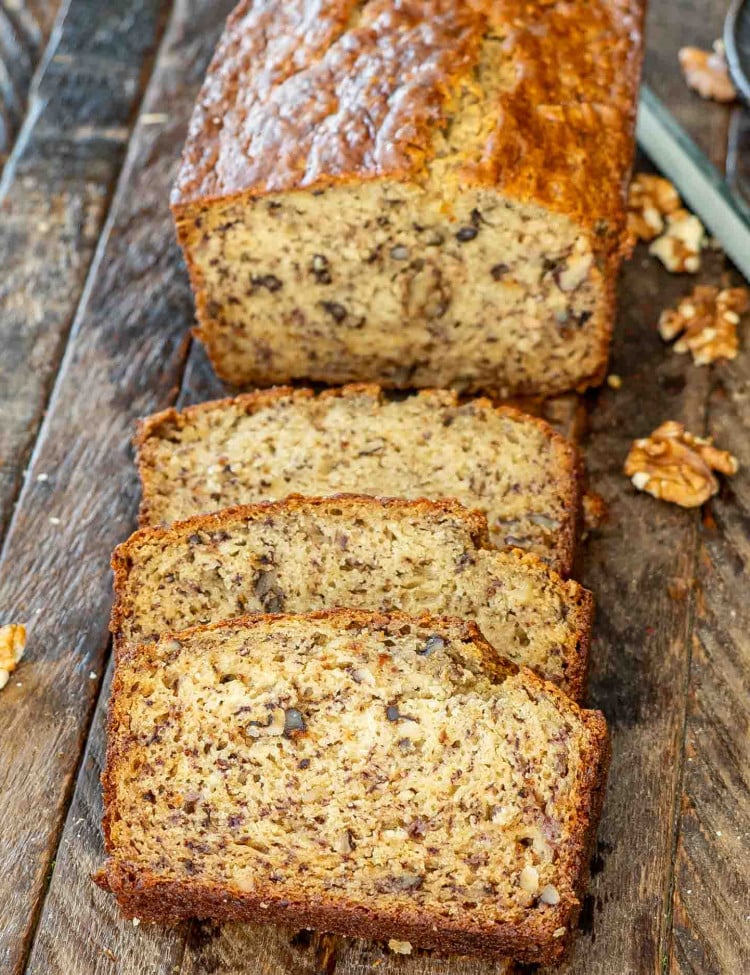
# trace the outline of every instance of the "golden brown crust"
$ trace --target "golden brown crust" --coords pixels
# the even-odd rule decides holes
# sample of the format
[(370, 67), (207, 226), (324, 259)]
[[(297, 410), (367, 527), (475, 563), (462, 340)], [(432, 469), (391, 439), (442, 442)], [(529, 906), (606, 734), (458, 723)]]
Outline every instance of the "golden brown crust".
[[(168, 429), (181, 429), (202, 413), (239, 406), (250, 414), (275, 405), (282, 399), (303, 400), (318, 396), (321, 400), (361, 395), (372, 395), (380, 404), (387, 398), (381, 386), (369, 383), (358, 383), (325, 390), (317, 394), (312, 389), (283, 386), (255, 391), (191, 406), (181, 411), (171, 408), (140, 420), (133, 440), (142, 487), (142, 499), (139, 511), (139, 523), (143, 528), (152, 525), (149, 501), (152, 483), (149, 441), (153, 438), (168, 437)], [(541, 431), (553, 446), (559, 460), (558, 470), (564, 508), (565, 520), (559, 529), (556, 550), (556, 568), (565, 579), (572, 572), (580, 523), (583, 491), (583, 477), (581, 459), (575, 446), (550, 426), (544, 419), (527, 414), (512, 406), (499, 406), (484, 397), (471, 400), (478, 409), (491, 410), (501, 415), (531, 424)], [(417, 392), (417, 397), (428, 398), (436, 397), (448, 405), (458, 405), (459, 397), (455, 391), (428, 389)]]
[[(172, 202), (178, 219), (195, 203), (202, 207), (215, 200), (386, 178), (420, 182), (434, 155), (434, 132), (444, 126), (462, 81), (475, 68), (483, 40), (491, 37), (514, 68), (499, 92), (483, 106), (486, 134), (478, 151), (467, 155), (458, 177), (465, 186), (491, 186), (512, 199), (537, 203), (592, 228), (601, 219), (611, 223), (602, 236), (616, 251), (623, 245), (624, 211), (642, 48), (643, 0), (592, 0), (562, 4), (512, 0), (411, 0), (407, 3), (377, 0), (361, 5), (352, 0), (331, 0), (322, 7), (307, 0), (259, 4), (243, 0), (229, 19), (195, 109)], [(293, 58), (278, 38), (296, 39)], [(364, 75), (378, 81), (367, 88), (353, 82)]]
[[(442, 953), (470, 954), (487, 957), (511, 953), (519, 961), (549, 965), (560, 961), (568, 950), (588, 878), (588, 865), (603, 800), (610, 753), (609, 738), (605, 718), (599, 711), (584, 711), (557, 688), (528, 671), (500, 658), (472, 622), (426, 615), (416, 618), (395, 612), (387, 615), (355, 610), (332, 610), (296, 616), (296, 620), (323, 620), (345, 628), (355, 625), (387, 629), (408, 622), (434, 629), (447, 625), (458, 628), (460, 638), (475, 645), (487, 674), (497, 682), (520, 672), (530, 693), (538, 689), (586, 725), (591, 738), (582, 751), (577, 787), (579, 799), (574, 814), (575, 829), (559, 854), (560, 873), (575, 884), (575, 896), (563, 895), (559, 903), (542, 916), (492, 924), (452, 923), (415, 914), (377, 912), (358, 902), (342, 906), (279, 897), (269, 888), (250, 893), (200, 881), (170, 880), (110, 858), (95, 879), (100, 886), (114, 894), (126, 916), (167, 924), (188, 917), (222, 920), (288, 923), (357, 937), (381, 939), (393, 936)], [(105, 768), (103, 772), (105, 849), (110, 856), (113, 852), (109, 819), (116, 814), (115, 772), (121, 751), (120, 731), (128, 722), (126, 703), (122, 698), (124, 665), (155, 653), (158, 643), (127, 647), (113, 682), (108, 715), (108, 743)], [(267, 625), (270, 620), (284, 620), (283, 614), (271, 615), (259, 614), (182, 631), (180, 639), (210, 631)], [(160, 643), (176, 638), (165, 634)]]

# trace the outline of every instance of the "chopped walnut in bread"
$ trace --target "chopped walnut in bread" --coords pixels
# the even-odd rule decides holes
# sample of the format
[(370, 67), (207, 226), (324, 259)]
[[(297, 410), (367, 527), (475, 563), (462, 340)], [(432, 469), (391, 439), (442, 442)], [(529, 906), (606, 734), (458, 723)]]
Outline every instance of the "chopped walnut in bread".
[(700, 253), (706, 242), (705, 230), (699, 218), (683, 208), (666, 215), (666, 228), (663, 234), (652, 242), (648, 252), (658, 257), (667, 270), (674, 273), (698, 273), (701, 265)]
[(0, 689), (6, 686), (12, 673), (23, 656), (26, 642), (26, 627), (19, 624), (10, 624), (0, 627)]
[(663, 177), (646, 173), (639, 173), (634, 176), (629, 189), (627, 223), (629, 235), (634, 241), (651, 241), (664, 231), (665, 223), (665, 216), (681, 208), (681, 200), (673, 184)]
[(661, 313), (658, 325), (659, 334), (666, 342), (678, 338), (673, 347), (680, 354), (690, 352), (696, 365), (707, 365), (718, 359), (734, 359), (737, 355), (739, 343), (737, 328), (741, 316), (750, 306), (750, 292), (744, 287), (721, 289), (710, 286), (698, 286), (673, 309), (668, 309)]
[(687, 85), (703, 98), (721, 102), (730, 102), (736, 99), (737, 93), (729, 74), (723, 42), (718, 39), (713, 46), (713, 52), (694, 47), (684, 47), (677, 54)]
[(412, 945), (409, 941), (405, 941), (394, 939), (390, 939), (388, 942), (388, 947), (390, 951), (397, 954), (406, 955), (411, 954), (413, 949)]
[(714, 471), (729, 475), (735, 474), (739, 467), (735, 457), (714, 447), (711, 440), (697, 437), (687, 432), (683, 424), (668, 420), (657, 428), (649, 437), (635, 441), (625, 462), (624, 471), (638, 490), (646, 492), (657, 498), (688, 508), (700, 506), (718, 491), (719, 486)]

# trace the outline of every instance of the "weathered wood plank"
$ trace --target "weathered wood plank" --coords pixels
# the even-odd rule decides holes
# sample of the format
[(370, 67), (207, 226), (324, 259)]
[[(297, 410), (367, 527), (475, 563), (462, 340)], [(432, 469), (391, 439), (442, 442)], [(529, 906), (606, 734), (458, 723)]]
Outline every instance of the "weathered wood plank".
[[(750, 616), (744, 572), (750, 552), (750, 480), (747, 475), (748, 453), (750, 358), (746, 348), (750, 335), (745, 329), (743, 354), (734, 363), (714, 366), (708, 409), (708, 430), (744, 462), (745, 469), (706, 510), (697, 541), (696, 578), (696, 618), (686, 651), (691, 654), (687, 696), (687, 723), (682, 756), (684, 775), (677, 801), (677, 847), (673, 892), (662, 949), (665, 967), (675, 975), (710, 975), (747, 970), (750, 966), (750, 940), (747, 936), (750, 900), (746, 866), (750, 858), (750, 759), (748, 681)], [(662, 90), (681, 103), (672, 109), (720, 169), (726, 160), (728, 179), (747, 194), (747, 122), (746, 110), (707, 105), (696, 96), (679, 99), (680, 74), (669, 65), (682, 43), (708, 47), (720, 33), (726, 4), (696, 2), (681, 6), (679, 18), (672, 16), (664, 5), (651, 13), (659, 33), (649, 70), (662, 78)]]
[[(185, 929), (179, 927), (169, 930), (146, 926), (137, 930), (122, 919), (112, 898), (95, 889), (90, 877), (102, 865), (101, 824), (102, 810), (100, 778), (104, 757), (106, 710), (100, 707), (96, 713), (64, 831), (56, 855), (49, 893), (40, 922), (27, 972), (41, 975), (116, 972), (124, 975), (149, 973), (162, 964), (164, 972), (171, 972), (181, 958)], [(108, 695), (112, 674), (110, 665), (102, 689), (102, 695)], [(122, 929), (127, 929), (127, 938), (118, 936)]]
[[(78, 303), (124, 153), (132, 115), (140, 100), (145, 70), (162, 31), (168, 0), (143, 0), (102, 4), (94, 0), (73, 0), (60, 29), (54, 33), (46, 66), (31, 99), (30, 114), (0, 181), (0, 264), (4, 270), (0, 287), (0, 499), (0, 535), (2, 539)], [(40, 38), (49, 24), (41, 19)], [(38, 3), (40, 19), (45, 7)]]
[(707, 103), (696, 94), (688, 90), (679, 67), (677, 52), (684, 46), (695, 46), (710, 50), (714, 41), (722, 36), (724, 18), (728, 5), (724, 0), (651, 0), (648, 6), (647, 23), (647, 51), (644, 68), (645, 79), (713, 162), (723, 171), (725, 161), (731, 109), (714, 103)]
[(354, 975), (429, 975), (511, 975), (519, 969), (509, 960), (501, 959), (491, 962), (455, 957), (448, 959), (417, 951), (410, 955), (393, 954), (384, 944), (274, 926), (259, 927), (235, 924), (221, 926), (208, 923), (196, 924), (192, 927), (180, 975), (205, 975), (211, 971), (225, 975), (245, 975), (250, 972), (265, 975), (331, 975), (343, 972)]
[[(173, 235), (167, 200), (190, 109), (221, 23), (220, 5), (212, 0), (178, 0), (159, 53), (97, 263), (92, 291), (75, 333), (6, 546), (6, 561), (0, 564), (0, 618), (32, 619), (28, 651), (18, 675), (24, 686), (4, 690), (0, 732), (6, 741), (19, 741), (9, 756), (0, 756), (0, 819), (14, 827), (4, 831), (0, 862), (0, 899), (12, 905), (12, 923), (0, 933), (0, 971), (20, 972), (24, 958), (23, 942), (56, 842), (56, 832), (99, 683), (87, 675), (101, 672), (110, 602), (109, 553), (134, 527), (137, 485), (129, 444), (135, 417), (162, 407), (175, 397), (182, 373), (193, 306)], [(104, 747), (104, 718), (109, 687), (103, 686), (85, 758), (65, 824), (27, 968), (36, 975), (78, 975), (84, 973), (171, 973), (183, 950), (186, 931), (136, 928), (122, 920), (113, 899), (93, 886), (89, 874), (102, 863), (100, 771)], [(43, 810), (33, 821), (20, 813), (20, 806)], [(23, 728), (34, 727), (34, 741), (21, 742)], [(47, 516), (60, 517), (60, 525), (50, 529)], [(39, 472), (49, 472), (49, 481), (37, 482)], [(18, 566), (13, 579), (8, 566), (15, 560)], [(14, 768), (20, 781), (9, 783)], [(222, 0), (226, 13), (232, 0)]]
[(0, 171), (5, 162), (24, 117), (33, 76), (53, 27), (55, 19), (61, 5), (59, 0), (1, 0), (0, 5)]
[[(5, 906), (0, 934), (0, 970), (11, 975), (22, 968), (98, 691), (106, 647), (110, 594), (108, 564), (110, 550), (133, 528), (137, 487), (130, 447), (134, 418), (162, 407), (173, 397), (184, 367), (186, 330), (194, 312), (184, 275), (176, 271), (179, 261), (166, 202), (188, 111), (210, 49), (218, 16), (215, 3), (181, 1), (176, 8), (144, 106), (92, 275), (94, 280), (78, 318), (0, 562), (0, 619), (29, 622), (28, 651), (15, 681), (4, 690), (0, 717), (0, 820), (4, 826), (0, 851), (0, 899)], [(76, 855), (67, 860), (78, 870), (78, 912), (61, 905), (73, 892), (73, 877), (53, 871), (49, 901), (39, 931), (36, 971), (54, 971), (43, 958), (46, 950), (64, 975), (80, 971), (77, 961), (95, 929), (95, 918), (111, 909), (105, 895), (94, 891)], [(84, 775), (81, 788), (96, 796), (97, 783)], [(90, 811), (96, 804), (79, 791), (79, 809)], [(66, 840), (73, 842), (82, 825), (69, 822)], [(160, 939), (151, 952), (162, 961), (167, 953)], [(87, 827), (99, 838), (98, 811)], [(59, 917), (74, 917), (78, 924), (60, 926)]]
[[(686, 282), (661, 271), (640, 247), (623, 276), (621, 310), (614, 346), (613, 369), (624, 379), (621, 390), (604, 389), (592, 397), (585, 455), (590, 484), (606, 499), (608, 520), (591, 538), (586, 548), (584, 582), (596, 593), (597, 613), (592, 654), (590, 700), (607, 714), (613, 738), (613, 758), (592, 883), (584, 904), (580, 935), (571, 960), (562, 970), (571, 975), (643, 975), (660, 972), (671, 888), (674, 812), (680, 785), (680, 758), (689, 658), (685, 645), (691, 626), (692, 601), (670, 599), (669, 586), (689, 589), (696, 547), (697, 516), (637, 494), (622, 473), (622, 465), (632, 439), (645, 435), (666, 418), (681, 419), (690, 427), (701, 426), (707, 379), (681, 358), (666, 351), (653, 326), (658, 309), (685, 291)], [(707, 281), (716, 278), (717, 258), (703, 271)]]
[(696, 584), (698, 609), (693, 641), (686, 737), (686, 756), (675, 879), (673, 941), (670, 970), (675, 975), (706, 975), (750, 971), (750, 875), (750, 654), (750, 603), (747, 572), (750, 565), (750, 329), (744, 328), (742, 354), (734, 362), (714, 364), (706, 431), (740, 459), (740, 473), (725, 484), (721, 494), (706, 506), (702, 523)]
[[(610, 520), (590, 544), (587, 582), (598, 589), (600, 611), (592, 683), (593, 702), (604, 707), (613, 724), (615, 756), (593, 887), (584, 908), (584, 932), (567, 972), (627, 975), (661, 971), (667, 939), (675, 813), (681, 785), (680, 760), (689, 659), (686, 648), (694, 609), (689, 589), (698, 537), (698, 516), (662, 505), (631, 490), (619, 471), (631, 438), (648, 432), (664, 418), (679, 418), (698, 429), (702, 423), (709, 377), (665, 350), (651, 328), (658, 309), (682, 294), (695, 282), (669, 276), (640, 251), (626, 272), (622, 296), (622, 312), (613, 367), (625, 380), (622, 391), (604, 390), (592, 398), (592, 431), (588, 451), (593, 483), (610, 502)], [(183, 975), (204, 975), (208, 972), (333, 972), (363, 975), (365, 971), (432, 973), (457, 967), (422, 956), (405, 960), (384, 954), (379, 947), (322, 936), (296, 936), (289, 930), (192, 924), (181, 959), (177, 934), (131, 927), (119, 920), (110, 899), (91, 888), (85, 875), (100, 855), (97, 762), (101, 762), (101, 700), (85, 766), (66, 825), (29, 968), (33, 973), (133, 972), (166, 975), (178, 965)], [(224, 394), (196, 352), (192, 352), (181, 398), (183, 402)], [(114, 958), (85, 948), (92, 932)], [(720, 263), (715, 257), (707, 262), (704, 280), (716, 280)], [(498, 969), (473, 963), (467, 971), (498, 975)], [(675, 3), (661, 21), (674, 33)], [(687, 599), (674, 600), (669, 592), (688, 591)], [(173, 116), (182, 106), (177, 98), (169, 107)], [(685, 97), (684, 89), (674, 88), (678, 102)]]

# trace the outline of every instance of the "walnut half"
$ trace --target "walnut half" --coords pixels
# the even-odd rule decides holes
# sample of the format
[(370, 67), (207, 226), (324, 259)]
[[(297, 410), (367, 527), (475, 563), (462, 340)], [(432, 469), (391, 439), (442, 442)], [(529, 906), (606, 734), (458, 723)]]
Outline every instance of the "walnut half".
[(719, 486), (713, 471), (733, 476), (738, 470), (738, 462), (732, 455), (713, 446), (711, 440), (696, 437), (686, 431), (684, 425), (673, 421), (666, 421), (647, 438), (635, 441), (625, 462), (624, 471), (638, 490), (644, 491), (655, 497), (687, 508), (700, 506), (718, 491)]
[(737, 328), (741, 316), (750, 306), (750, 293), (746, 288), (720, 289), (709, 286), (699, 286), (674, 309), (667, 309), (661, 314), (658, 325), (659, 334), (666, 342), (678, 337), (673, 349), (679, 353), (690, 352), (696, 365), (706, 365), (720, 358), (733, 359), (737, 356), (739, 342)]
[(737, 93), (729, 75), (723, 42), (719, 40), (713, 44), (713, 51), (707, 51), (693, 47), (683, 47), (677, 54), (687, 85), (705, 99), (710, 99), (720, 102), (730, 102), (736, 99)]
[(663, 232), (665, 224), (664, 220), (665, 216), (681, 208), (681, 200), (673, 184), (663, 177), (645, 173), (639, 173), (634, 176), (629, 189), (627, 223), (629, 235), (635, 240), (651, 241)]
[(658, 257), (667, 270), (674, 273), (697, 273), (701, 265), (700, 253), (706, 242), (705, 230), (699, 218), (681, 207), (666, 216), (666, 228), (663, 234), (651, 243), (649, 253)]
[(651, 174), (639, 173), (634, 176), (629, 189), (627, 224), (630, 241), (651, 241), (649, 252), (658, 257), (669, 271), (679, 273), (696, 273), (700, 268), (700, 253), (706, 241), (705, 229), (699, 219), (684, 208), (677, 190), (668, 180)]
[(26, 639), (26, 631), (25, 626), (18, 624), (11, 624), (0, 627), (0, 690), (7, 684), (11, 674), (15, 669), (22, 657), (25, 649)]

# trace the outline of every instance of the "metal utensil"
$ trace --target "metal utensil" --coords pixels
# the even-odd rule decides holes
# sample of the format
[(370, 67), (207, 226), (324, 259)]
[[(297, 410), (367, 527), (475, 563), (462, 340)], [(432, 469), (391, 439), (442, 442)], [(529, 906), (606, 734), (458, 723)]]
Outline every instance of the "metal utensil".
[(734, 0), (725, 20), (723, 37), (727, 62), (732, 79), (740, 95), (746, 103), (750, 103), (750, 4), (745, 0)]
[[(746, 0), (734, 0), (726, 18), (723, 37), (730, 74), (740, 96), (746, 106), (750, 106), (750, 3)], [(727, 160), (727, 178), (734, 191), (750, 204), (750, 108), (737, 108), (732, 114), (730, 124), (729, 152)]]
[(713, 165), (650, 89), (644, 85), (641, 90), (637, 122), (637, 137), (639, 145), (659, 169), (676, 187), (687, 204), (702, 220), (746, 278), (750, 279), (750, 206), (721, 176)]

